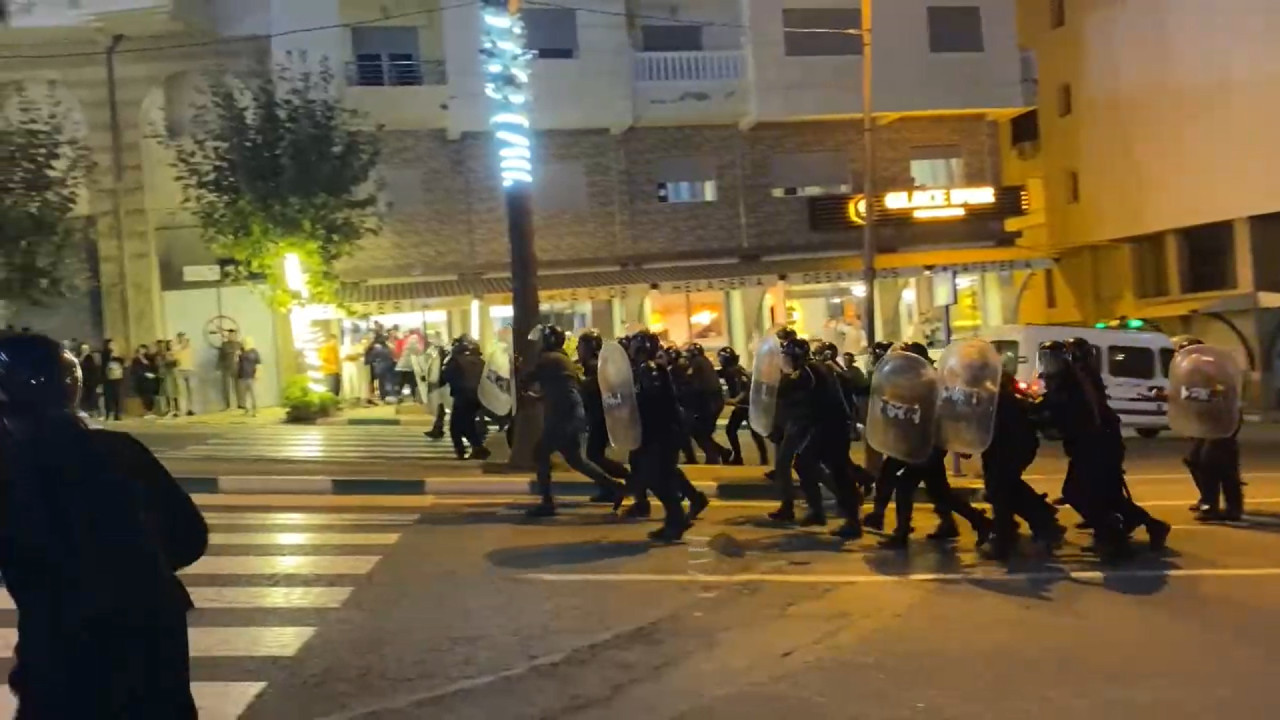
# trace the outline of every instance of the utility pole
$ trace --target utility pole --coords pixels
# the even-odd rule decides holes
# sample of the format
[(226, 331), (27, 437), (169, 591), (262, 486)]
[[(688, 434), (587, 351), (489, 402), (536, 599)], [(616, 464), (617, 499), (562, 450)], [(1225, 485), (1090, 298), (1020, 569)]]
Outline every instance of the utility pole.
[(875, 239), (875, 161), (873, 105), (872, 36), (872, 10), (873, 0), (861, 0), (861, 25), (859, 33), (862, 47), (862, 133), (864, 158), (863, 165), (863, 195), (865, 199), (866, 209), (862, 230), (862, 274), (865, 291), (863, 324), (869, 353), (876, 340), (875, 261), (876, 252)]
[(511, 259), (513, 322), (512, 328), (514, 391), (516, 400), (515, 428), (509, 461), (511, 468), (526, 469), (533, 467), (533, 446), (539, 431), (539, 408), (530, 402), (520, 379), (522, 366), (536, 358), (539, 350), (529, 336), (538, 323), (539, 307), (532, 199), (533, 166), (528, 87), (532, 54), (527, 50), (519, 0), (483, 0), (481, 8), (482, 17), (481, 58), (484, 74), (484, 93), (493, 101), (494, 109), (489, 121), (493, 129), (505, 198)]

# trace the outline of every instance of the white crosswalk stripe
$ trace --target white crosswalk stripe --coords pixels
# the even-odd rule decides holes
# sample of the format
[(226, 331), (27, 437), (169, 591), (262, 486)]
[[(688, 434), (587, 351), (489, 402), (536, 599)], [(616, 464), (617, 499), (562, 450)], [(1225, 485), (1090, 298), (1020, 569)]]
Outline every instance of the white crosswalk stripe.
[[(316, 612), (336, 612), (346, 603), (361, 581), (401, 537), (400, 530), (418, 521), (418, 515), (410, 513), (381, 513), (267, 512), (250, 510), (209, 512), (204, 515), (211, 528), (210, 539), (211, 553), (181, 573), (197, 609), (188, 616), (193, 691), (202, 720), (237, 720), (267, 687), (260, 676), (262, 659), (286, 662), (298, 654), (315, 634), (323, 630), (324, 616), (313, 624)], [(0, 658), (11, 658), (17, 641), (16, 627), (0, 628)], [(0, 692), (0, 717), (12, 717), (17, 704), (8, 693)], [(228, 676), (226, 662), (241, 658), (250, 666), (243, 677)], [(202, 662), (221, 662), (217, 682), (202, 678)], [(7, 592), (0, 592), (0, 610), (14, 611), (14, 602)], [(321, 554), (257, 555), (274, 549)], [(298, 610), (309, 611), (308, 622), (298, 623)], [(246, 624), (237, 624), (236, 618), (254, 618)]]
[(179, 449), (163, 450), (158, 455), (163, 459), (215, 459), (358, 460), (387, 455), (401, 459), (451, 459), (455, 457), (450, 439), (430, 440), (422, 434), (429, 427), (419, 426), (329, 426), (318, 428), (305, 428), (283, 425), (231, 430)]

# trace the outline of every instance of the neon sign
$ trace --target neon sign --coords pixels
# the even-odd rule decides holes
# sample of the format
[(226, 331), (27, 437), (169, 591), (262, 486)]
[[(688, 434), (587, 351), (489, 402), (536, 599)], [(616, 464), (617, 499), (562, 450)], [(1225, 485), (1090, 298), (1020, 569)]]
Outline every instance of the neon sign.
[[(887, 219), (940, 220), (963, 218), (975, 210), (987, 210), (995, 207), (1000, 201), (999, 191), (993, 187), (975, 187), (971, 188), (929, 189), (890, 192), (880, 197), (877, 203), (877, 219), (883, 215)], [(849, 199), (847, 209), (849, 218), (856, 224), (864, 224), (867, 216), (867, 199), (865, 195), (858, 195)]]

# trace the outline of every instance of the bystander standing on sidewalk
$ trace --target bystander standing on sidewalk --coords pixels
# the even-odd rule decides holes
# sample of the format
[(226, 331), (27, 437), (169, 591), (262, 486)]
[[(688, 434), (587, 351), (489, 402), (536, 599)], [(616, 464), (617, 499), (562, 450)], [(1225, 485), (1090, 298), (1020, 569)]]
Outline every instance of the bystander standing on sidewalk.
[(157, 375), (157, 414), (161, 417), (178, 417), (177, 406), (176, 376), (171, 341), (162, 339), (157, 341), (153, 356)]
[(194, 393), (193, 382), (195, 370), (194, 355), (188, 336), (180, 332), (177, 336), (173, 352), (176, 383), (176, 390), (175, 397), (181, 399), (175, 407), (175, 412), (184, 412), (188, 416), (194, 416)]
[(156, 395), (158, 384), (158, 377), (154, 357), (147, 345), (139, 345), (130, 364), (130, 376), (134, 393), (141, 399), (146, 418), (154, 418)]
[(330, 393), (337, 397), (341, 397), (342, 383), (342, 368), (340, 358), (340, 352), (337, 334), (330, 333), (318, 351), (320, 370), (324, 377), (326, 387)]
[(261, 360), (260, 356), (254, 345), (252, 338), (245, 338), (242, 349), (238, 354), (237, 392), (238, 399), (246, 414), (251, 417), (256, 416), (256, 411), (258, 407), (256, 400), (255, 385), (256, 376)]
[(103, 370), (104, 420), (121, 420), (121, 409), (125, 371), (125, 359), (118, 354), (113, 339), (106, 339), (104, 344), (100, 359)]
[(97, 417), (99, 413), (99, 393), (103, 381), (101, 364), (87, 343), (81, 343), (77, 349), (77, 356), (83, 378), (83, 389), (80, 401), (80, 410), (91, 417)]
[(223, 340), (218, 350), (218, 367), (221, 377), (225, 403), (228, 410), (235, 408), (245, 409), (243, 400), (237, 396), (239, 364), (239, 358), (243, 348), (236, 330), (227, 330), (224, 334)]

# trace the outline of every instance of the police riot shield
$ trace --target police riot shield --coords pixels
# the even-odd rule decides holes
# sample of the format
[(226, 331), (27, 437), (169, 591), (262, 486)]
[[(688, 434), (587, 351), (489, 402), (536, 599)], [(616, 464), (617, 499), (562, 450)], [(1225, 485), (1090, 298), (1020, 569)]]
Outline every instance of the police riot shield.
[(421, 358), (421, 372), (419, 378), (419, 385), (424, 404), (433, 411), (441, 405), (451, 406), (451, 395), (449, 387), (441, 383), (441, 374), (445, 357), (443, 348), (433, 345), (427, 349), (426, 353)]
[(620, 450), (629, 452), (639, 447), (642, 439), (641, 423), (631, 363), (626, 351), (620, 344), (611, 342), (605, 344), (600, 353), (598, 376), (606, 425), (611, 445)]
[(511, 414), (514, 409), (512, 371), (512, 360), (509, 348), (499, 342), (486, 356), (484, 369), (478, 389), (478, 398), (484, 407), (496, 416), (501, 417)]
[(954, 341), (944, 351), (938, 362), (939, 393), (937, 410), (939, 445), (952, 452), (975, 455), (981, 454), (992, 442), (1002, 366), (1001, 356), (990, 343), (982, 339), (971, 338)]
[(1213, 439), (1229, 437), (1235, 433), (1240, 423), (1243, 373), (1233, 354), (1223, 348), (1207, 345), (1194, 345), (1179, 351), (1171, 362), (1169, 373), (1168, 417), (1171, 429), (1180, 434), (1194, 438)]
[(928, 460), (935, 447), (939, 385), (937, 373), (929, 361), (917, 355), (900, 351), (890, 351), (877, 365), (873, 375), (866, 431), (867, 442), (877, 451), (910, 464), (923, 464)]
[(778, 389), (782, 374), (782, 358), (780, 341), (775, 334), (771, 333), (760, 342), (755, 354), (749, 397), (749, 424), (758, 433), (768, 437), (773, 431), (773, 425), (776, 413)]

